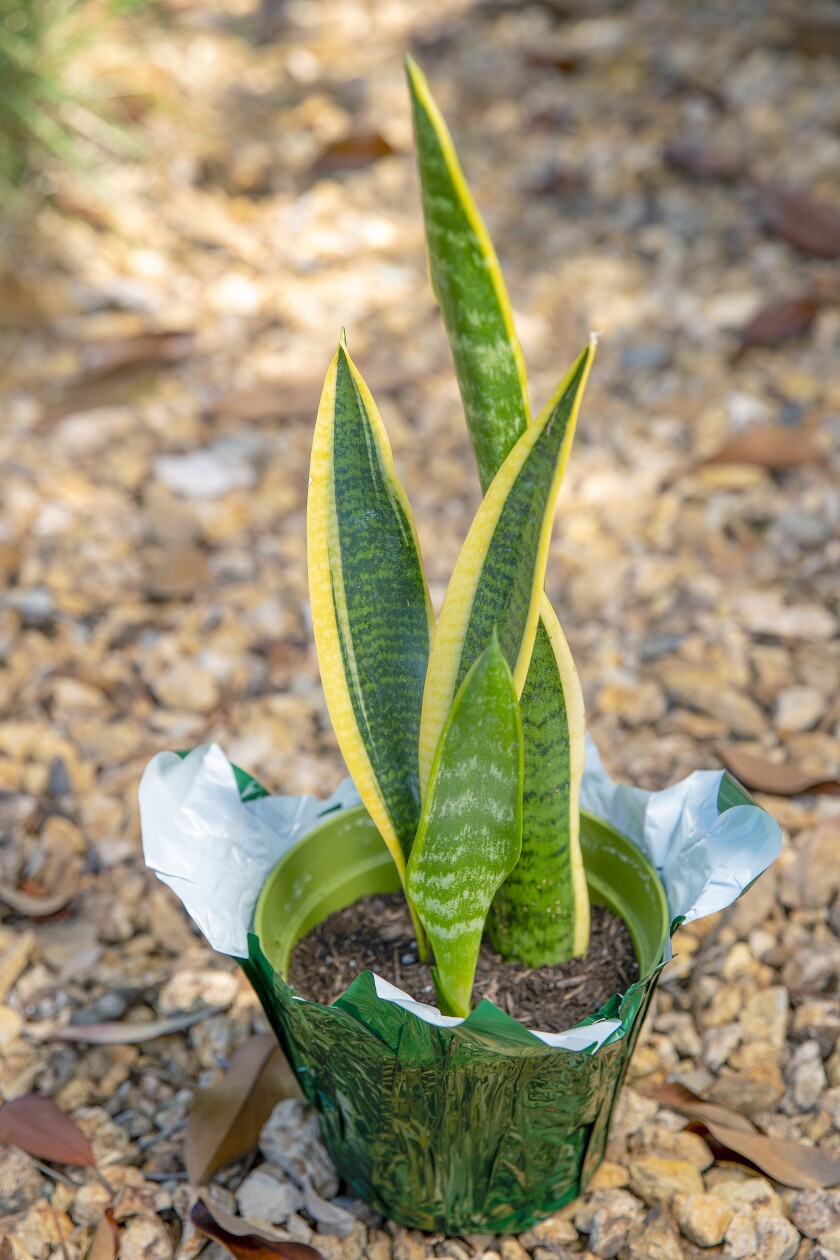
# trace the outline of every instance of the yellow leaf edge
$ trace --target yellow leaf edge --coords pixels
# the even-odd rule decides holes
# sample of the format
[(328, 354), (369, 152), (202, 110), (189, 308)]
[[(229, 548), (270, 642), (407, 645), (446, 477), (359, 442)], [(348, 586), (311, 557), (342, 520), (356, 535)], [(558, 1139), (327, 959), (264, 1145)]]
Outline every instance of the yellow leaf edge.
[(569, 853), (574, 904), (573, 956), (585, 955), (590, 939), (591, 915), (586, 876), (580, 841), (580, 795), (585, 759), (585, 737), (586, 723), (583, 693), (576, 665), (559, 621), (547, 596), (543, 594), (539, 608), (539, 614), (545, 627), (554, 655), (564, 695), (569, 737)]
[(486, 553), (503, 508), (514, 482), (555, 407), (583, 364), (583, 370), (569, 419), (549, 498), (551, 507), (543, 520), (534, 573), (534, 581), (525, 629), (518, 657), (512, 671), (517, 694), (521, 696), (529, 667), (539, 616), (556, 499), (569, 457), (580, 407), (598, 340), (593, 336), (567, 372), (547, 405), (516, 443), (488, 489), (470, 528), (449, 582), (432, 644), (421, 713), (419, 749), (420, 790), (425, 795), (435, 751), (453, 699), (460, 655)]
[[(441, 111), (431, 91), (426, 75), (411, 56), (407, 54), (405, 62), (411, 92), (417, 103), (426, 113), (438, 139), (443, 157), (470, 226), (476, 237), (493, 287), (516, 364), (520, 383), (525, 420), (530, 422), (530, 402), (525, 361), (518, 335), (516, 331), (509, 297), (500, 264), (493, 244), (463, 172), (451, 134)], [(428, 273), (431, 281), (431, 266)]]
[[(420, 549), (409, 501), (396, 475), (390, 443), (375, 401), (349, 354), (343, 336), (327, 373), (318, 410), (311, 454), (309, 491), (307, 501), (307, 544), (308, 578), (314, 637), (325, 700), (338, 744), (353, 783), (393, 858), (404, 887), (406, 879), (406, 861), (359, 731), (343, 665), (335, 604), (344, 605), (343, 578), (340, 568), (333, 573), (330, 564), (330, 545), (337, 532), (332, 471), (333, 429), (339, 359), (344, 356), (374, 434), (380, 464), (391, 491), (404, 509), (419, 555)], [(431, 643), (435, 627), (434, 611), (426, 582), (425, 593)], [(418, 940), (423, 950), (424, 934), (417, 920)], [(348, 647), (352, 651), (352, 639), (347, 638)]]

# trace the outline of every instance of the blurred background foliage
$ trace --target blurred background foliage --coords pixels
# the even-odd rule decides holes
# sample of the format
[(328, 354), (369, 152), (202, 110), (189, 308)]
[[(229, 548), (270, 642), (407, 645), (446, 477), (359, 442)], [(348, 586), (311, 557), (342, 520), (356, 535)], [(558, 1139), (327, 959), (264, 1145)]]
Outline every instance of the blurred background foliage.
[(6, 216), (20, 211), (25, 194), (38, 188), (51, 160), (58, 159), (82, 167), (89, 166), (96, 150), (128, 151), (137, 144), (126, 127), (126, 110), (112, 95), (107, 82), (91, 82), (78, 72), (78, 55), (94, 40), (106, 39), (113, 24), (140, 8), (149, 7), (149, 0), (0, 0), (0, 194)]

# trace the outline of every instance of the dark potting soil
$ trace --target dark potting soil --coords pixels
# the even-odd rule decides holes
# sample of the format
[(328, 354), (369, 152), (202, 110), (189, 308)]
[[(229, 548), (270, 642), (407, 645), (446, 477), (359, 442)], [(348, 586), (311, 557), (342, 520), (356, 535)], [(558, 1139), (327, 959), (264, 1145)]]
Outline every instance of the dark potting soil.
[[(504, 963), (485, 941), (480, 950), (472, 1001), (488, 998), (527, 1027), (546, 1032), (562, 1032), (596, 1011), (614, 994), (623, 992), (638, 979), (638, 966), (629, 934), (623, 921), (603, 907), (593, 905), (591, 940), (587, 955), (563, 964), (530, 969), (518, 963)], [(401, 893), (365, 897), (346, 909), (332, 914), (296, 946), (291, 959), (289, 983), (307, 999), (327, 1005), (341, 995), (356, 976), (369, 969), (422, 1002), (437, 1005), (430, 966), (420, 963), (407, 906)]]

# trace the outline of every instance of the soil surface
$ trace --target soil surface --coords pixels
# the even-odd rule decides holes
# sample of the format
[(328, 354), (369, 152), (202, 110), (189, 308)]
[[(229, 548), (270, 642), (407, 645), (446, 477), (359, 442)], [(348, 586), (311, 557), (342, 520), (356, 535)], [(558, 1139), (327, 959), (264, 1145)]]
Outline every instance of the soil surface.
[[(547, 1032), (562, 1032), (598, 1010), (615, 993), (623, 993), (639, 974), (631, 939), (623, 921), (603, 907), (593, 906), (590, 948), (585, 956), (564, 964), (531, 969), (517, 963), (505, 963), (485, 941), (481, 947), (473, 992), (474, 1004), (486, 997), (528, 1027)], [(370, 896), (330, 916), (297, 945), (290, 964), (290, 983), (307, 998), (324, 1003), (333, 1002), (362, 971), (371, 970), (420, 1001), (436, 1005), (431, 967), (420, 963), (408, 909), (401, 893)]]

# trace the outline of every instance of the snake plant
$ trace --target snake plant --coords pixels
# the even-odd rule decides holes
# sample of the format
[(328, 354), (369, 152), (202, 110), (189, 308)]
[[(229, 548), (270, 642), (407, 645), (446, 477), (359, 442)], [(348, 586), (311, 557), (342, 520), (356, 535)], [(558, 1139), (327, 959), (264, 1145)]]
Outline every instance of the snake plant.
[(430, 275), (446, 328), (484, 496), (454, 568), (436, 625), (410, 505), (396, 474), (388, 438), (376, 405), (342, 338), (326, 378), (313, 443), (307, 516), (308, 564), (314, 631), (323, 686), (338, 743), (359, 792), (397, 866), (424, 960), (432, 950), (437, 997), (445, 1014), (468, 1015), (478, 953), (484, 934), (503, 958), (534, 966), (557, 963), (587, 951), (590, 910), (579, 842), (579, 793), (585, 745), (581, 687), (563, 632), (543, 589), (554, 512), (595, 347), (593, 341), (582, 350), (541, 412), (531, 419), (523, 359), (497, 257), (461, 170), (450, 134), (418, 66), (406, 63), (414, 118)]

